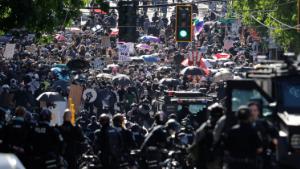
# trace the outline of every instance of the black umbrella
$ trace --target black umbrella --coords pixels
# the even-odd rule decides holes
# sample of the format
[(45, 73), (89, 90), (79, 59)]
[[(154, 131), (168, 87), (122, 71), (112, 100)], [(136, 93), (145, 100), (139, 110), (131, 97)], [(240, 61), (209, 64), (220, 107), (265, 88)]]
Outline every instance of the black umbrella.
[(182, 70), (181, 70), (180, 74), (185, 75), (201, 75), (199, 76), (205, 75), (205, 73), (201, 68), (194, 66), (189, 66), (187, 67)]
[(67, 67), (72, 70), (77, 70), (89, 68), (90, 66), (89, 62), (83, 59), (73, 59), (71, 60), (67, 63)]
[(115, 84), (123, 86), (129, 85), (131, 82), (130, 78), (129, 77), (129, 76), (123, 74), (120, 74), (116, 75), (114, 78), (113, 76), (112, 82)]
[(163, 85), (172, 86), (176, 86), (180, 84), (179, 80), (170, 78), (164, 78), (160, 80), (159, 83), (159, 84)]
[(68, 81), (62, 80), (58, 80), (54, 82), (51, 87), (52, 89), (56, 89), (57, 87), (61, 87), (61, 89), (65, 92), (66, 92), (68, 87), (70, 84)]
[(61, 101), (65, 101), (64, 97), (62, 96), (57, 92), (45, 92), (41, 94), (35, 99), (38, 101), (50, 102)]
[(172, 67), (164, 66), (160, 67), (156, 70), (161, 71), (171, 71), (172, 69)]

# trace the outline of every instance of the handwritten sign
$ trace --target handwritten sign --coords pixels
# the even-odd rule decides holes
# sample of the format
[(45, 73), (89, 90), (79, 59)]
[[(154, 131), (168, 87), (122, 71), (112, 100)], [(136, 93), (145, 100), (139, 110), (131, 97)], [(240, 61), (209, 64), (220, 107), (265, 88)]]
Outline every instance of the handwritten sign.
[(118, 44), (118, 50), (119, 62), (130, 61), (129, 54), (130, 54), (129, 51), (129, 44), (128, 46), (125, 42), (124, 44)]
[(13, 57), (15, 51), (15, 48), (16, 44), (6, 44), (5, 52), (4, 53), (4, 57), (8, 59), (14, 58)]

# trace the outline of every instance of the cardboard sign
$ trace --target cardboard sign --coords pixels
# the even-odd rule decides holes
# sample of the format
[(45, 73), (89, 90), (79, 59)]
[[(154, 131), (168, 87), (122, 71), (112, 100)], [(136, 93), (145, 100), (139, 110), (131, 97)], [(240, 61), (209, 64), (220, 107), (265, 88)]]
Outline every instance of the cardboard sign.
[(4, 53), (4, 57), (8, 59), (14, 58), (13, 57), (15, 51), (15, 48), (16, 44), (6, 44), (5, 52)]
[(81, 100), (83, 92), (83, 87), (79, 85), (71, 85), (70, 88), (69, 98), (72, 98), (73, 104), (75, 105), (75, 109), (77, 113), (79, 109), (81, 104)]
[(101, 39), (101, 46), (104, 48), (110, 48), (111, 47), (111, 43), (110, 38), (109, 36), (102, 36)]
[(124, 44), (118, 44), (117, 49), (118, 47), (118, 56), (119, 56), (118, 60), (119, 62), (123, 62), (130, 61), (129, 54), (130, 54), (129, 51), (129, 44), (128, 46), (125, 42)]

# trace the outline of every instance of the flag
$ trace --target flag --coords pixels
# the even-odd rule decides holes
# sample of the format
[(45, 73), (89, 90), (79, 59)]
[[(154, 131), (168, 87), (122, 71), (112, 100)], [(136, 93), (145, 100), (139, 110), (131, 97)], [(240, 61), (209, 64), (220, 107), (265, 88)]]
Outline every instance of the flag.
[(203, 69), (207, 77), (210, 73), (210, 71), (203, 60), (203, 57), (201, 57), (199, 65), (199, 67)]
[(200, 21), (199, 19), (195, 19), (193, 23), (194, 28), (195, 27), (194, 31), (195, 29), (195, 33), (198, 33), (202, 31), (204, 25), (204, 21)]

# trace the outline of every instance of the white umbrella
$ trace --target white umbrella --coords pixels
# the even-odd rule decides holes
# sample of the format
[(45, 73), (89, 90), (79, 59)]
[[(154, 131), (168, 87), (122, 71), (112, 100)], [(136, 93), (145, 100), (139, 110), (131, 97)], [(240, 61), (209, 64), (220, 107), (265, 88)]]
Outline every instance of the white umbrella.
[(219, 82), (223, 81), (232, 80), (233, 78), (233, 74), (229, 71), (224, 70), (224, 71), (217, 72), (214, 76), (213, 78), (214, 82)]
[(108, 79), (112, 79), (113, 77), (113, 75), (106, 73), (101, 73), (96, 76), (98, 78)]

